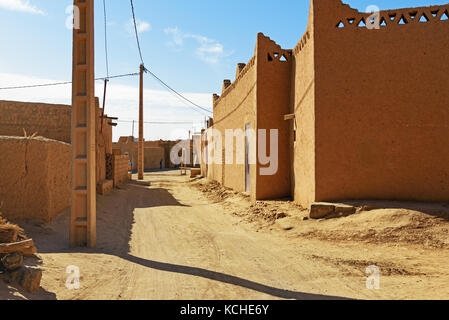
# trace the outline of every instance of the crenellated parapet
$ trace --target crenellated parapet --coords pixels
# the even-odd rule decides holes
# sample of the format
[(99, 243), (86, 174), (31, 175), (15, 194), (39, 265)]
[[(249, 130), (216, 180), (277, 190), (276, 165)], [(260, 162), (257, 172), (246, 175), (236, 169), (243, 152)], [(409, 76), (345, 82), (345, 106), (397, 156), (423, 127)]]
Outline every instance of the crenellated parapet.
[(266, 59), (269, 62), (290, 62), (292, 54), (292, 50), (286, 49), (282, 49), (280, 45), (279, 45), (274, 41), (270, 38), (259, 32), (258, 37), (258, 44), (257, 53), (262, 59)]
[(337, 16), (333, 22), (335, 27), (335, 28), (343, 30), (370, 30), (403, 27), (407, 25), (421, 25), (441, 23), (449, 23), (449, 4), (423, 7), (416, 7), (388, 10), (384, 10), (377, 12), (361, 12), (356, 9), (351, 8), (350, 6), (342, 3), (341, 0), (333, 0), (339, 5), (337, 10), (335, 11)]
[(310, 31), (308, 30), (307, 30), (298, 43), (293, 50), (293, 55), (298, 55), (306, 46), (309, 41), (311, 37)]
[(231, 84), (231, 80), (226, 79), (224, 80), (223, 81), (222, 94)]
[(236, 75), (235, 79), (237, 79), (239, 75), (245, 67), (247, 65), (244, 63), (238, 63), (237, 66)]
[(227, 96), (227, 95), (239, 82), (255, 64), (256, 58), (256, 56), (253, 56), (250, 60), (240, 72), (238, 76), (234, 82), (230, 84), (225, 88), (223, 88), (222, 96), (214, 95), (214, 105), (218, 104), (221, 100), (222, 99)]

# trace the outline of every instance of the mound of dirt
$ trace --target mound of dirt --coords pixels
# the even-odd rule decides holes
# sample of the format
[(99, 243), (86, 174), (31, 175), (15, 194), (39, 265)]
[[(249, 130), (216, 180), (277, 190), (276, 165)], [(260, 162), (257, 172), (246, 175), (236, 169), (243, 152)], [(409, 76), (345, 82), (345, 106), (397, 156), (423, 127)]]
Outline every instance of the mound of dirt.
[(191, 184), (196, 187), (206, 195), (208, 199), (212, 200), (216, 203), (221, 203), (226, 207), (232, 208), (232, 214), (243, 219), (244, 222), (251, 223), (262, 223), (269, 226), (273, 225), (276, 221), (291, 216), (286, 212), (295, 213), (304, 210), (290, 201), (258, 201), (252, 205), (249, 196), (225, 187), (214, 181), (198, 181)]
[(357, 213), (349, 216), (334, 219), (316, 220), (308, 219), (310, 211), (303, 208), (288, 200), (272, 201), (258, 201), (253, 205), (247, 196), (226, 188), (215, 182), (202, 182), (192, 184), (200, 189), (208, 198), (230, 209), (231, 214), (240, 218), (242, 223), (249, 223), (257, 225), (257, 228), (271, 228), (277, 221), (285, 222), (284, 230), (291, 231), (290, 236), (334, 242), (362, 242), (374, 244), (409, 244), (422, 246), (430, 248), (449, 248), (449, 205), (432, 203), (422, 203), (391, 201), (359, 201), (350, 204), (357, 208)]
[(195, 186), (201, 191), (207, 195), (209, 199), (213, 200), (215, 202), (221, 202), (238, 193), (232, 190), (233, 189), (226, 188), (221, 185), (217, 182), (212, 181), (210, 182), (204, 183), (200, 183), (192, 184)]
[(413, 210), (396, 209), (379, 209), (361, 213), (341, 219), (321, 221), (320, 223), (312, 222), (305, 223), (297, 228), (298, 235), (302, 237), (332, 241), (353, 241), (377, 244), (390, 243), (405, 243), (434, 248), (449, 248), (449, 221), (437, 215), (436, 216)]

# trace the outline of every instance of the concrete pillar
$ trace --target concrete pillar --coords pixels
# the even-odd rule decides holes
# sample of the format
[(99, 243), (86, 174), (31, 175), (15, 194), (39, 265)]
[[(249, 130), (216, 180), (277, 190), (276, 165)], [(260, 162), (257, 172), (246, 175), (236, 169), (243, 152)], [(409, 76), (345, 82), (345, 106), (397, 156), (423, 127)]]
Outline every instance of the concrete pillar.
[(96, 161), (96, 120), (97, 112), (95, 104), (94, 57), (94, 0), (74, 0), (74, 6), (79, 7), (80, 19), (79, 29), (73, 29), (73, 59), (72, 74), (73, 78), (72, 89), (72, 117), (71, 121), (72, 149), (72, 200), (70, 226), (70, 245), (74, 247), (81, 246), (96, 247), (96, 171), (95, 167)]
[(144, 130), (143, 107), (143, 76), (144, 70), (145, 70), (143, 65), (140, 65), (140, 82), (139, 105), (139, 131), (138, 154), (138, 179), (143, 181), (144, 177)]

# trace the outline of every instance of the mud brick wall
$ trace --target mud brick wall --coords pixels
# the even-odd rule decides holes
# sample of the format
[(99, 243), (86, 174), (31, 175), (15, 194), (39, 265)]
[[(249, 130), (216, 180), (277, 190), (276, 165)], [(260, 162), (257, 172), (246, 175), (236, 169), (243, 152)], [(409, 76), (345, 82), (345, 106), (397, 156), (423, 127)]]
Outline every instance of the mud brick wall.
[(113, 173), (114, 187), (116, 187), (124, 184), (128, 182), (129, 178), (128, 173), (129, 156), (113, 156)]
[[(231, 146), (226, 144), (226, 130), (233, 130), (244, 134), (247, 124), (255, 133), (259, 130), (266, 130), (267, 136), (267, 152), (270, 153), (270, 130), (278, 130), (278, 170), (271, 176), (261, 174), (261, 170), (266, 167), (258, 161), (250, 166), (250, 192), (252, 200), (260, 200), (286, 197), (291, 194), (290, 171), (289, 124), (284, 120), (284, 116), (290, 112), (292, 51), (283, 49), (269, 38), (260, 33), (257, 37), (255, 55), (245, 66), (238, 64), (236, 73), (237, 77), (233, 83), (224, 80), (222, 96), (214, 95), (214, 121), (213, 128), (221, 133), (223, 144), (210, 140), (211, 144), (208, 147), (210, 155), (221, 154), (222, 164), (216, 163), (210, 165), (208, 174), (210, 178), (221, 183), (225, 186), (241, 192), (245, 191), (246, 181), (244, 159), (237, 159), (238, 144), (243, 145), (243, 136), (235, 137)], [(250, 152), (257, 161), (258, 143), (258, 137), (254, 136)], [(210, 135), (212, 131), (208, 130), (206, 134)], [(232, 153), (234, 158), (230, 159)]]
[(307, 207), (315, 200), (315, 94), (315, 67), (314, 63), (315, 59), (314, 42), (314, 23), (313, 6), (310, 7), (308, 26), (307, 29), (293, 50), (293, 55), (291, 79), (292, 83), (291, 88), (290, 114), (295, 114), (295, 119), (289, 121), (290, 131), (290, 151), (292, 195), (297, 203)]
[[(256, 56), (254, 56), (242, 70), (238, 72), (238, 76), (232, 84), (225, 86), (221, 96), (214, 95), (214, 122), (213, 129), (221, 133), (222, 139), (222, 143), (218, 139), (214, 139), (211, 130), (206, 131), (206, 136), (209, 141), (207, 150), (208, 154), (208, 158), (210, 162), (214, 159), (220, 159), (221, 164), (216, 162), (208, 164), (208, 178), (240, 192), (245, 192), (245, 164), (234, 159), (233, 164), (225, 165), (225, 133), (226, 129), (235, 130), (240, 130), (244, 134), (246, 125), (250, 124), (251, 129), (256, 130), (257, 87)], [(233, 142), (232, 151), (235, 155), (237, 151), (237, 143), (241, 143), (243, 140), (235, 138)], [(251, 187), (252, 195), (255, 199), (256, 179), (251, 179)], [(256, 173), (256, 165), (251, 165), (251, 176), (254, 177)]]
[(424, 201), (449, 201), (449, 110), (448, 106), (449, 98), (449, 5), (388, 10), (379, 12), (380, 29), (369, 29), (363, 26), (370, 15), (354, 9), (338, 0), (326, 1), (314, 0), (315, 94), (315, 113), (316, 201), (329, 201), (343, 199), (382, 199)]
[(58, 105), (39, 103), (16, 102), (10, 101), (0, 101), (0, 135), (7, 136), (17, 136), (24, 137), (24, 128), (29, 136), (36, 132), (39, 136), (68, 143), (71, 143), (71, 106), (65, 105)]
[(0, 136), (0, 201), (2, 214), (9, 219), (33, 219), (47, 222), (70, 206), (70, 145), (62, 142), (41, 138), (29, 138)]
[(143, 150), (145, 151), (144, 161), (145, 169), (148, 170), (155, 169), (159, 169), (160, 167), (160, 162), (162, 159), (162, 168), (165, 168), (165, 152), (164, 148), (156, 147), (147, 147)]
[[(163, 168), (173, 168), (174, 166), (170, 160), (170, 154), (171, 150), (179, 141), (145, 141), (145, 170), (158, 169), (160, 168), (160, 160), (163, 159)], [(138, 158), (137, 159), (138, 151), (138, 143), (134, 141), (132, 137), (121, 137), (118, 142), (113, 144), (113, 150), (118, 154), (128, 154), (132, 162), (133, 166), (133, 171), (136, 172), (138, 163), (137, 164)], [(160, 149), (164, 149), (163, 150), (162, 154)]]
[[(425, 7), (396, 9), (381, 11), (376, 14), (360, 12), (339, 0), (311, 0), (307, 30), (293, 50), (284, 50), (264, 35), (258, 34), (255, 56), (246, 66), (238, 64), (236, 81), (224, 80), (222, 96), (214, 95), (214, 128), (224, 134), (227, 129), (244, 129), (244, 123), (250, 123), (253, 129), (279, 129), (279, 172), (273, 176), (259, 176), (260, 162), (251, 172), (251, 197), (260, 200), (292, 195), (298, 204), (308, 208), (312, 202), (369, 199), (449, 202), (449, 136), (448, 132), (449, 106), (449, 4)], [(209, 166), (208, 177), (241, 192), (244, 188), (244, 166), (213, 164)], [(224, 160), (227, 151), (213, 142), (209, 147)], [(284, 127), (282, 117), (287, 114), (292, 115)], [(378, 28), (369, 21), (379, 22)]]

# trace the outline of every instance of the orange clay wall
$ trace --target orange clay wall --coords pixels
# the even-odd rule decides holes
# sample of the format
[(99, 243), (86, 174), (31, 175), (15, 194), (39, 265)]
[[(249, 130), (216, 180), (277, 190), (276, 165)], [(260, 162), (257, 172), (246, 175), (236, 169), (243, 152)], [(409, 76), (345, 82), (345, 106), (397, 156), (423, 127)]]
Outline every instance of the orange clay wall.
[[(213, 129), (217, 130), (222, 134), (221, 159), (225, 159), (227, 152), (225, 141), (226, 130), (241, 130), (244, 134), (246, 125), (250, 124), (256, 134), (259, 130), (266, 130), (267, 138), (267, 156), (270, 156), (270, 129), (278, 130), (278, 164), (277, 171), (272, 175), (262, 175), (259, 169), (270, 166), (259, 163), (251, 165), (250, 174), (251, 196), (252, 200), (260, 200), (287, 197), (291, 196), (290, 171), (289, 123), (283, 119), (290, 111), (291, 79), (291, 71), (293, 59), (291, 50), (284, 50), (269, 38), (260, 33), (257, 39), (255, 55), (245, 67), (240, 63), (237, 67), (237, 79), (232, 83), (228, 80), (224, 81), (222, 97), (214, 96), (214, 120)], [(245, 192), (245, 165), (237, 162), (237, 138), (234, 138), (232, 149), (234, 155), (233, 164), (210, 164), (209, 169), (209, 178), (240, 192)], [(255, 159), (259, 153), (258, 144), (259, 137), (254, 137), (251, 152), (255, 153)], [(220, 146), (212, 141), (208, 148), (220, 153)]]
[[(172, 141), (146, 141), (144, 150), (145, 154), (144, 161), (145, 170), (158, 169), (160, 168), (160, 160), (162, 160), (163, 168), (168, 168), (172, 167), (170, 159), (170, 154), (171, 148), (178, 142)], [(127, 153), (133, 165), (133, 171), (137, 171), (138, 142), (132, 141), (132, 137), (121, 137), (119, 142), (113, 144), (113, 149), (118, 151), (116, 152), (122, 155)]]
[(106, 179), (106, 154), (112, 154), (112, 126), (108, 124), (109, 120), (106, 118), (101, 119), (102, 113), (102, 109), (99, 109), (98, 98), (96, 98), (97, 111), (96, 134), (96, 141), (97, 145), (96, 150), (96, 179), (97, 183), (98, 183)]
[(165, 168), (165, 152), (164, 148), (158, 147), (147, 147), (145, 148), (144, 165), (146, 170), (156, 169), (160, 169), (160, 162), (162, 159), (162, 168)]
[(269, 38), (259, 32), (257, 43), (257, 124), (258, 130), (266, 130), (266, 150), (267, 156), (270, 155), (271, 145), (270, 130), (278, 130), (278, 165), (277, 172), (272, 175), (261, 175), (259, 170), (263, 167), (269, 167), (269, 165), (264, 165), (259, 162), (259, 166), (257, 176), (257, 183), (256, 196), (257, 200), (273, 199), (287, 197), (291, 196), (290, 170), (289, 123), (284, 120), (284, 116), (290, 113), (290, 98), (291, 82), (292, 54), (292, 50), (284, 50)]
[[(225, 154), (224, 150), (225, 144), (225, 130), (230, 129), (234, 130), (239, 129), (244, 133), (246, 124), (250, 124), (252, 129), (256, 130), (257, 126), (256, 119), (256, 69), (256, 57), (253, 57), (239, 74), (237, 78), (229, 87), (225, 88), (220, 98), (214, 100), (214, 122), (213, 129), (217, 130), (222, 133), (223, 141), (222, 149), (218, 144), (210, 144), (208, 148), (212, 148), (219, 153), (219, 157), (224, 160)], [(240, 192), (245, 192), (245, 165), (237, 163), (236, 155), (237, 145), (237, 139), (234, 139), (233, 148), (234, 157), (233, 164), (224, 165), (216, 163), (209, 165), (209, 178), (219, 182), (225, 186), (236, 190)], [(255, 199), (256, 181), (256, 165), (251, 165), (251, 195)]]
[(9, 219), (33, 219), (47, 222), (70, 206), (70, 144), (44, 138), (32, 138), (0, 136), (0, 205), (2, 214)]
[(315, 79), (314, 56), (314, 37), (313, 14), (313, 6), (310, 7), (309, 20), (307, 30), (293, 50), (293, 62), (291, 78), (292, 84), (290, 107), (290, 113), (295, 115), (295, 120), (289, 121), (290, 130), (291, 172), (292, 195), (296, 201), (306, 207), (315, 201)]
[(38, 103), (33, 103), (6, 101), (0, 101), (0, 135), (7, 136), (24, 136), (23, 128), (29, 136), (36, 132), (40, 136), (55, 140), (62, 141), (67, 143), (71, 143), (71, 106), (65, 105), (58, 105)]
[(113, 158), (113, 175), (114, 187), (118, 187), (119, 186), (127, 183), (129, 179), (128, 173), (128, 169), (129, 157), (127, 156), (122, 155), (118, 156), (114, 155)]
[[(448, 13), (449, 5), (386, 11), (381, 11), (381, 20), (387, 24), (376, 31), (358, 26), (360, 20), (369, 16), (342, 4), (340, 0), (314, 0), (315, 73), (316, 109), (316, 201), (325, 201), (348, 199), (385, 199), (431, 201), (449, 201), (449, 40), (449, 20), (441, 20), (442, 15)], [(419, 21), (424, 14), (428, 22)], [(344, 24), (344, 28), (338, 28), (339, 21)], [(404, 18), (406, 24), (398, 24)]]

